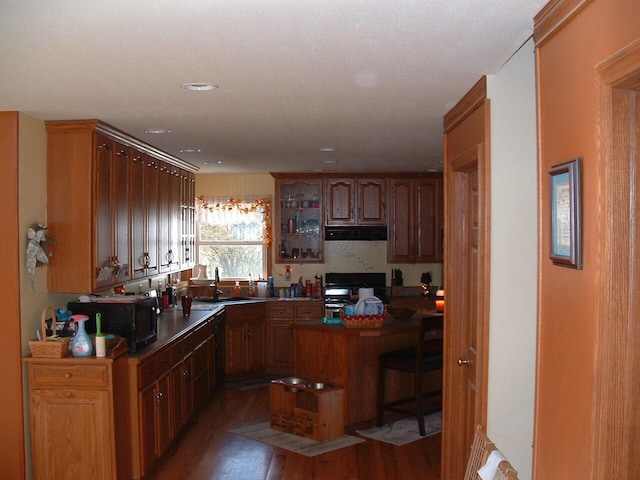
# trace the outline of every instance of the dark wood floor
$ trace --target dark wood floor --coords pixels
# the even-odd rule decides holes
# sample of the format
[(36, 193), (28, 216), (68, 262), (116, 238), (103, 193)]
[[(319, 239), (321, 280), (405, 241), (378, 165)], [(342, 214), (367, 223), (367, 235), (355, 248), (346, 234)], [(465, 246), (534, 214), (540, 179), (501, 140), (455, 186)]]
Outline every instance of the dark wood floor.
[(178, 479), (201, 480), (295, 480), (301, 479), (329, 480), (350, 479), (383, 480), (399, 480), (410, 479), (433, 480), (440, 478), (440, 434), (436, 435), (399, 447), (369, 439), (363, 443), (313, 457), (308, 457), (229, 433), (230, 429), (262, 422), (269, 421), (269, 391), (267, 386), (245, 390), (229, 387), (221, 388), (207, 407), (196, 418), (167, 454), (163, 460), (148, 478), (152, 480), (173, 480)]

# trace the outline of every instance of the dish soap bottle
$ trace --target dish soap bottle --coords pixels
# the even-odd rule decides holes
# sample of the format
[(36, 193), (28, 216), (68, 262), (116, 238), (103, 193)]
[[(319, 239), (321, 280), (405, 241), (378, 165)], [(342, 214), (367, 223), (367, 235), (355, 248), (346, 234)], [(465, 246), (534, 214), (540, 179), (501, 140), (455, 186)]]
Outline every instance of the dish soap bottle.
[(239, 281), (236, 281), (235, 283), (233, 292), (235, 297), (240, 297), (241, 295), (241, 289)]
[(86, 333), (85, 322), (90, 318), (85, 315), (78, 314), (71, 316), (72, 321), (74, 321), (76, 325), (76, 332), (71, 344), (71, 352), (74, 357), (90, 357), (93, 353), (93, 346), (90, 336)]

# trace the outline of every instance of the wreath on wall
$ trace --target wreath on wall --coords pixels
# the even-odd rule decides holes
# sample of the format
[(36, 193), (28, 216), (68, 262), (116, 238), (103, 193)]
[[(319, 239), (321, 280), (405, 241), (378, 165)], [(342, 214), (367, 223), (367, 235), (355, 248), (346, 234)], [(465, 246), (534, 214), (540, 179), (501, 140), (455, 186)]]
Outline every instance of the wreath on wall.
[(28, 229), (27, 233), (28, 241), (26, 254), (27, 260), (27, 270), (29, 274), (33, 291), (35, 291), (35, 268), (41, 266), (49, 264), (49, 258), (52, 254), (50, 247), (54, 242), (52, 238), (48, 236), (47, 231), (48, 229), (46, 225), (39, 223), (33, 223)]

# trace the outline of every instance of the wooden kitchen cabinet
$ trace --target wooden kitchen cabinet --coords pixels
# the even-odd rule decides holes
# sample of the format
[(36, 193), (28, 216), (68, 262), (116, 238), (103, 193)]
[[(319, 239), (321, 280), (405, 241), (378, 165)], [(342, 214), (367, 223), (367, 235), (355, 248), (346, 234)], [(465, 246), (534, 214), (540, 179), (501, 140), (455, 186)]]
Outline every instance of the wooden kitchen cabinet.
[[(182, 187), (180, 172), (193, 179), (197, 169), (184, 161), (165, 153), (103, 123), (94, 120), (45, 122), (48, 135), (47, 199), (48, 234), (56, 241), (47, 267), (49, 293), (93, 292), (159, 273), (154, 264), (157, 259), (165, 262), (163, 272), (188, 268), (189, 262), (182, 263), (181, 229), (184, 225), (181, 209)], [(148, 164), (140, 183), (141, 159)], [(150, 263), (139, 268), (147, 254)], [(162, 206), (162, 218), (158, 210)]]
[(298, 321), (322, 319), (324, 315), (324, 302), (320, 300), (306, 300), (302, 301), (278, 301), (270, 302), (268, 306), (268, 352), (267, 369), (270, 374), (292, 375), (294, 367), (294, 345), (293, 324)]
[(318, 263), (323, 262), (323, 234), (322, 179), (304, 176), (293, 178), (277, 175), (275, 181), (275, 193), (276, 197), (274, 221), (275, 243), (277, 249), (276, 263)]
[(78, 478), (90, 478), (100, 480), (114, 480), (118, 478), (125, 478), (130, 459), (127, 447), (127, 410), (126, 397), (120, 394), (127, 389), (122, 379), (126, 379), (126, 356), (121, 355), (127, 350), (123, 349), (116, 357), (94, 358), (67, 358), (57, 359), (25, 357), (29, 382), (30, 415), (33, 475), (35, 480), (74, 480)]
[(386, 178), (371, 178), (347, 177), (345, 178), (325, 178), (324, 184), (325, 196), (325, 225), (330, 226), (376, 225), (381, 226), (386, 225), (387, 221), (386, 210)]
[(133, 187), (130, 192), (131, 208), (131, 217), (132, 279), (136, 280), (159, 274), (158, 259), (158, 170), (157, 160), (144, 153), (135, 152), (132, 156), (132, 161), (130, 171), (130, 183)]
[(442, 177), (439, 173), (432, 176), (413, 178), (390, 178), (389, 183), (389, 229), (387, 262), (392, 263), (429, 263), (441, 262), (443, 257), (442, 243), (443, 223)]
[(226, 377), (239, 377), (264, 373), (266, 365), (266, 319), (267, 315), (266, 302), (251, 303), (226, 306), (225, 337), (225, 366), (224, 371)]
[(143, 358), (129, 357), (130, 409), (129, 421), (138, 426), (132, 431), (130, 443), (131, 447), (132, 467), (125, 478), (139, 479), (146, 475), (154, 466), (196, 411), (204, 407), (214, 387), (211, 382), (215, 368), (215, 342), (214, 338), (216, 325), (223, 313), (216, 314), (189, 330), (161, 349)]

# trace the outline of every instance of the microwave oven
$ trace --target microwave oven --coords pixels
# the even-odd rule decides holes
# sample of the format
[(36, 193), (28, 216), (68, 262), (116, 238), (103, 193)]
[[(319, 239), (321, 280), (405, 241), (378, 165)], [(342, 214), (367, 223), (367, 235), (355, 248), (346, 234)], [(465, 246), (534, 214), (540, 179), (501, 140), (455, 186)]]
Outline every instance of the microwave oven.
[(124, 297), (102, 297), (89, 302), (69, 302), (66, 307), (74, 314), (84, 314), (90, 318), (84, 323), (88, 334), (96, 334), (96, 314), (101, 313), (101, 329), (103, 333), (107, 333), (126, 338), (131, 353), (134, 353), (144, 347), (156, 341), (157, 337), (157, 322), (159, 309), (157, 297), (148, 297), (130, 296), (130, 298)]

